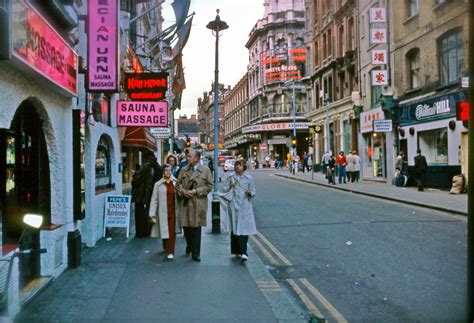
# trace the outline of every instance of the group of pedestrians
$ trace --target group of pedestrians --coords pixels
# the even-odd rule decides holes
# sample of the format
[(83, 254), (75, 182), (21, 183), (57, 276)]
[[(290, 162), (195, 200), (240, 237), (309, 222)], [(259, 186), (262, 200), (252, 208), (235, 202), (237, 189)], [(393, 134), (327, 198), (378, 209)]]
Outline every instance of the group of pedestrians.
[(340, 151), (339, 155), (336, 158), (331, 152), (324, 152), (321, 162), (323, 166), (323, 172), (329, 184), (336, 184), (336, 173), (338, 177), (339, 184), (350, 182), (358, 182), (360, 177), (360, 169), (361, 161), (360, 156), (358, 156), (356, 150), (351, 150), (347, 156), (345, 155), (344, 151)]
[[(166, 260), (174, 260), (176, 237), (183, 230), (186, 243), (185, 255), (191, 255), (192, 261), (201, 262), (201, 228), (207, 224), (208, 201), (208, 194), (213, 190), (213, 182), (210, 170), (207, 166), (200, 164), (201, 155), (199, 151), (189, 151), (180, 161), (173, 155), (168, 156), (165, 164), (161, 169), (154, 154), (146, 153), (144, 163), (134, 176), (132, 182), (132, 200), (135, 204), (135, 216), (136, 238), (150, 237), (161, 237)], [(251, 200), (255, 195), (255, 185), (251, 176), (245, 173), (246, 168), (244, 162), (240, 160), (235, 163), (235, 173), (227, 177), (223, 185), (223, 195), (228, 204), (228, 211), (231, 236), (231, 253), (236, 255), (244, 262), (248, 259), (247, 248), (248, 236), (256, 233), (255, 222)]]
[[(404, 151), (400, 151), (400, 152), (396, 159), (395, 164), (395, 174), (394, 172), (395, 183), (397, 187), (406, 186), (408, 182), (409, 177), (408, 168), (408, 163), (406, 159), (406, 155)], [(418, 187), (418, 191), (423, 191), (424, 189), (425, 175), (428, 167), (426, 157), (421, 154), (421, 149), (417, 149), (417, 154), (414, 158), (414, 179)]]

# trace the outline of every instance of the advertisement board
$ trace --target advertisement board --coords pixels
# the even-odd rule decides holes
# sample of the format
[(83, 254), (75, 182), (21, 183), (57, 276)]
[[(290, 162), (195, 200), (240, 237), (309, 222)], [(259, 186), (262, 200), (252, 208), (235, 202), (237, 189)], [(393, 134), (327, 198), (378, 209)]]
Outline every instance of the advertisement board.
[(255, 125), (249, 126), (242, 128), (242, 133), (247, 133), (258, 132), (286, 130), (301, 129), (308, 129), (309, 125), (309, 123), (299, 122), (296, 123), (279, 123), (265, 124)]
[(87, 22), (88, 38), (88, 52), (87, 89), (92, 92), (118, 92), (118, 33), (119, 29), (118, 20), (119, 10), (118, 0), (111, 0), (107, 1), (99, 0), (88, 0), (88, 17)]
[(77, 95), (77, 55), (69, 44), (65, 41), (39, 12), (28, 2), (24, 0), (13, 1), (12, 12), (12, 39), (13, 45), (12, 56), (28, 66), (53, 83), (69, 93), (75, 96)]
[(131, 100), (136, 101), (140, 101), (161, 100), (165, 98), (165, 95), (168, 88), (168, 73), (162, 72), (157, 73), (155, 72), (149, 72), (145, 73), (126, 73), (124, 87), (125, 85), (125, 90)]
[(260, 54), (261, 67), (264, 73), (264, 84), (275, 82), (282, 82), (290, 80), (299, 80), (306, 76), (305, 66), (307, 58), (306, 48), (302, 47), (296, 48), (277, 48), (273, 50), (269, 50)]
[(136, 102), (134, 101), (117, 101), (117, 126), (131, 126), (135, 127), (139, 126), (156, 127), (168, 127), (168, 103), (163, 101)]
[(103, 236), (105, 237), (106, 228), (126, 228), (126, 237), (129, 238), (129, 231), (131, 204), (131, 196), (125, 195), (120, 195), (118, 196), (107, 196), (105, 203), (105, 212), (104, 227)]

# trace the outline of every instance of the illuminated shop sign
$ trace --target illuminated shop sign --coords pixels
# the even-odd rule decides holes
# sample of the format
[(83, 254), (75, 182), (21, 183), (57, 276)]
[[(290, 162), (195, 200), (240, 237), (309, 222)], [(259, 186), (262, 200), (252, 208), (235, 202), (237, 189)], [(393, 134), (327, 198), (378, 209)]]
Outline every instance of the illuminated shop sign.
[(87, 87), (89, 91), (104, 92), (116, 92), (118, 88), (118, 0), (88, 0), (88, 7), (88, 72)]
[(260, 56), (261, 65), (264, 72), (264, 84), (275, 82), (282, 82), (290, 80), (299, 80), (305, 76), (305, 66), (307, 57), (306, 48), (293, 48), (289, 49), (285, 48), (278, 48), (274, 50), (262, 53)]
[(271, 131), (281, 131), (286, 130), (301, 129), (305, 129), (307, 130), (310, 125), (309, 123), (304, 123), (298, 122), (296, 123), (279, 123), (265, 124), (255, 125), (249, 126), (242, 128), (242, 133), (262, 132)]
[(131, 100), (135, 101), (158, 100), (164, 99), (167, 90), (168, 84), (168, 73), (152, 73), (128, 74), (125, 75), (125, 90)]
[(117, 101), (117, 126), (138, 126), (161, 127), (168, 127), (168, 103), (163, 101), (159, 102), (151, 102)]
[(36, 71), (43, 76), (72, 95), (77, 95), (77, 55), (74, 51), (68, 44), (40, 14), (26, 0), (15, 0), (13, 4), (12, 30), (13, 56)]

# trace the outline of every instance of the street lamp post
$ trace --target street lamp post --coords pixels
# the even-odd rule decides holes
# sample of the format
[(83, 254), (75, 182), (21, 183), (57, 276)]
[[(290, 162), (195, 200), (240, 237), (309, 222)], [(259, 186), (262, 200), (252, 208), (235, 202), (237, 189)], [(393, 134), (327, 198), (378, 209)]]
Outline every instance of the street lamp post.
[(329, 153), (331, 149), (330, 146), (330, 138), (329, 119), (329, 98), (327, 93), (325, 93), (324, 96), (323, 100), (326, 110), (326, 126), (327, 144), (327, 152)]
[(220, 233), (220, 203), (218, 193), (218, 142), (219, 120), (219, 107), (218, 84), (218, 60), (219, 54), (218, 50), (219, 38), (219, 32), (228, 28), (227, 23), (221, 20), (219, 14), (219, 9), (217, 9), (217, 14), (215, 20), (208, 23), (206, 27), (214, 32), (216, 38), (215, 43), (215, 69), (214, 92), (214, 187), (212, 205), (212, 233)]

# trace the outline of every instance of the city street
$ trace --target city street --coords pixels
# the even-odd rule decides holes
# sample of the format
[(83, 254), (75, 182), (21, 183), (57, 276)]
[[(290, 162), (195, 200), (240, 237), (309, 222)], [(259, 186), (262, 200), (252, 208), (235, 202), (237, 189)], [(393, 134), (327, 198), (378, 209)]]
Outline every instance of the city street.
[(257, 187), (257, 196), (254, 202), (258, 227), (260, 234), (253, 239), (253, 245), (280, 284), (286, 286), (305, 308), (317, 316), (321, 315), (330, 321), (397, 321), (401, 322), (428, 321), (448, 322), (462, 321), (465, 314), (466, 276), (466, 218), (445, 213), (353, 194), (332, 189), (293, 181), (274, 176), (272, 171), (253, 172)]

